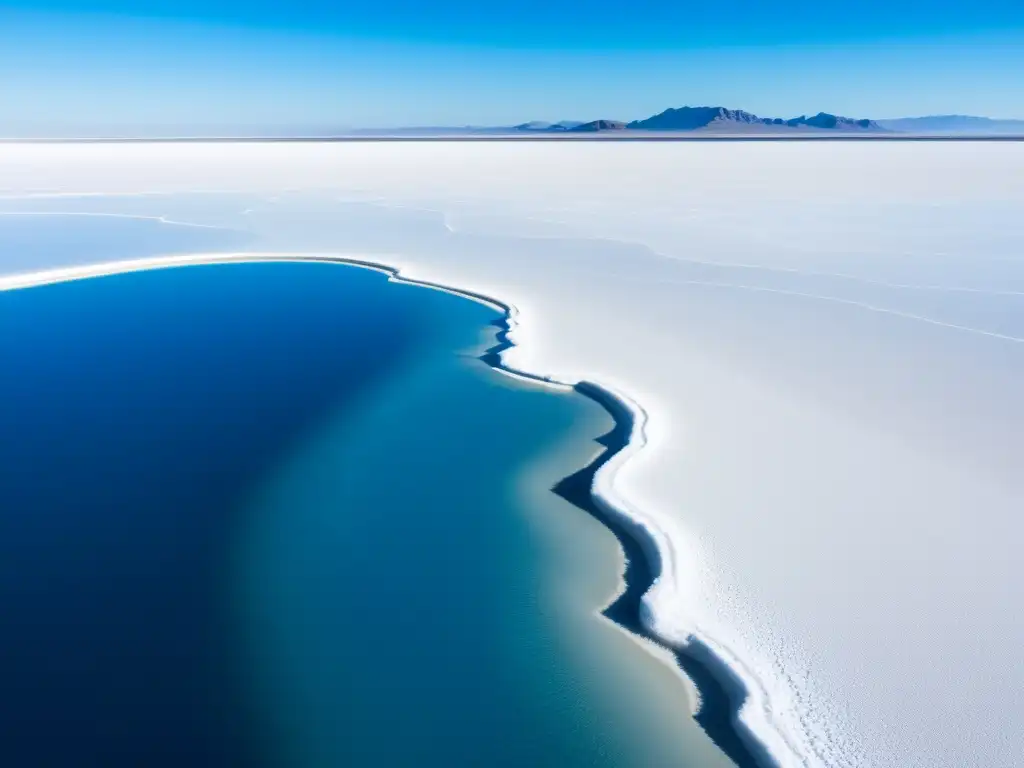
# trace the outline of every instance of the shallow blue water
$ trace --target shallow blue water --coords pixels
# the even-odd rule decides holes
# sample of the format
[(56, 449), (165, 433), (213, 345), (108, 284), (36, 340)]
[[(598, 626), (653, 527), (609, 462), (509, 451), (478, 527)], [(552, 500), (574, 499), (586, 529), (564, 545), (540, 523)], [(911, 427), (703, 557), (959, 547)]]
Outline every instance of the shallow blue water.
[[(609, 421), (590, 401), (512, 383), (474, 359), (498, 315), (486, 307), (435, 291), (388, 283), (380, 273), (336, 265), (291, 263), (206, 266), (120, 275), (0, 294), (0, 597), (5, 623), (0, 638), (0, 764), (23, 766), (671, 765), (673, 741), (647, 733), (642, 692), (612, 692), (586, 652), (574, 644), (542, 595), (553, 545), (522, 510), (516, 469), (574, 433), (583, 447)], [(596, 623), (583, 603), (577, 625)]]

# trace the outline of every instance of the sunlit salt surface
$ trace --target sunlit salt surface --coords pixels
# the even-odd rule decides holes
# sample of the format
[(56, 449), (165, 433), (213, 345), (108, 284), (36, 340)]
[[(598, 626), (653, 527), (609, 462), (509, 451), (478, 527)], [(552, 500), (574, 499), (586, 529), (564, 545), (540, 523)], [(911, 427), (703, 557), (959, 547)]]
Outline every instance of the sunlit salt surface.
[[(700, 637), (737, 669), (751, 690), (742, 715), (784, 765), (1011, 766), (1023, 751), (1024, 677), (1018, 557), (1024, 484), (1024, 345), (1024, 144), (827, 143), (515, 144), (8, 146), (0, 150), (2, 210), (116, 213), (218, 227), (216, 237), (241, 237), (245, 242), (203, 241), (204, 250), (348, 253), (398, 266), (408, 275), (493, 295), (517, 306), (519, 323), (508, 364), (568, 381), (589, 379), (625, 395), (648, 414), (647, 444), (618, 470), (613, 489), (655, 532), (672, 566), (649, 599), (655, 625), (668, 638)], [(86, 253), (27, 262), (3, 253), (8, 274), (96, 260)]]

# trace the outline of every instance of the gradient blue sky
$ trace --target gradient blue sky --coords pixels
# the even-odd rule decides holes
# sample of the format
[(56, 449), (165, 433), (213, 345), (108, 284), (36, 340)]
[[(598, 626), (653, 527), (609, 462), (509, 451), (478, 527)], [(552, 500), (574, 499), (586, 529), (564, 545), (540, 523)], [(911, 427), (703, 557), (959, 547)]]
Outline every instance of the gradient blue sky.
[(783, 117), (823, 110), (856, 116), (883, 117), (954, 112), (1024, 118), (1024, 3), (1019, 0), (793, 0), (684, 3), (648, 0), (518, 0), (504, 4), (477, 0), (394, 1), (208, 0), (41, 0), (0, 1), (0, 133), (57, 133), (116, 127), (179, 128), (328, 129), (359, 126), (507, 124), (533, 119), (637, 118), (683, 104), (720, 104)]

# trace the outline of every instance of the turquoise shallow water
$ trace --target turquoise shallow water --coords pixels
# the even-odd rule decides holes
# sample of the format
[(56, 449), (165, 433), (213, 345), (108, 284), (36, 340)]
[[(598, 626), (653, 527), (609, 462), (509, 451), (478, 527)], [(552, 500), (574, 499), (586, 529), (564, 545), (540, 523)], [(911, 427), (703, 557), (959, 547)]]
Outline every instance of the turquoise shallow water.
[(597, 450), (590, 440), (611, 426), (606, 413), (583, 397), (516, 383), (475, 359), (493, 337), (495, 310), (429, 289), (391, 284), (379, 273), (338, 265), (289, 263), (208, 266), (134, 273), (0, 294), (0, 350), (7, 372), (0, 387), (0, 597), (13, 629), (0, 635), (5, 711), (0, 721), (0, 763), (7, 765), (210, 766), (489, 765), (719, 765), (688, 720), (683, 683), (593, 612), (613, 590), (621, 558), (610, 533), (544, 489)]

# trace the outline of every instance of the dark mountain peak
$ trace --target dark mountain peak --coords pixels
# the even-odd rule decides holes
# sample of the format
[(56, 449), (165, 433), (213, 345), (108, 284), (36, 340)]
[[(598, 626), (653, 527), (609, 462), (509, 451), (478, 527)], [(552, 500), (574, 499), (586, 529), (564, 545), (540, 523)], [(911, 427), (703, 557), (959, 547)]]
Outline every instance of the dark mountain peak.
[(694, 130), (706, 127), (714, 123), (734, 123), (751, 124), (767, 122), (752, 113), (741, 110), (734, 110), (719, 106), (703, 106), (693, 107), (685, 106), (678, 108), (670, 108), (655, 116), (646, 119), (631, 122), (628, 127), (632, 129), (673, 131), (674, 130)]
[(671, 132), (686, 131), (702, 131), (724, 133), (787, 133), (794, 130), (850, 132), (885, 131), (889, 128), (869, 119), (854, 119), (823, 112), (810, 116), (804, 115), (790, 119), (764, 117), (739, 109), (732, 109), (721, 106), (684, 106), (667, 109), (657, 115), (628, 123), (605, 119), (579, 123), (568, 121), (553, 123), (534, 121), (515, 126), (515, 131), (552, 133), (557, 132), (584, 133), (630, 130)]
[(761, 117), (747, 111), (716, 106), (685, 107), (671, 108), (649, 118), (631, 122), (627, 127), (631, 129), (661, 131), (688, 131), (704, 129), (734, 129), (747, 132), (762, 126), (770, 126), (773, 131), (789, 128), (809, 128), (844, 131), (885, 130), (872, 120), (857, 120), (821, 112), (811, 117), (803, 116), (789, 120)]

